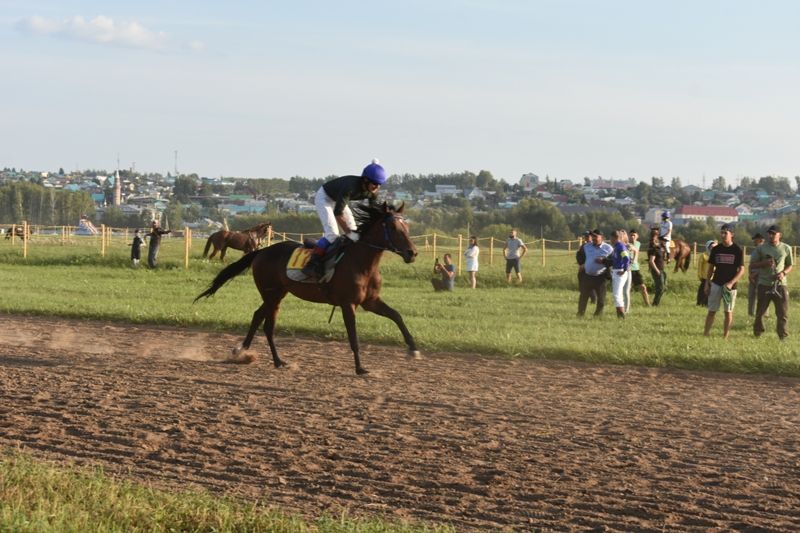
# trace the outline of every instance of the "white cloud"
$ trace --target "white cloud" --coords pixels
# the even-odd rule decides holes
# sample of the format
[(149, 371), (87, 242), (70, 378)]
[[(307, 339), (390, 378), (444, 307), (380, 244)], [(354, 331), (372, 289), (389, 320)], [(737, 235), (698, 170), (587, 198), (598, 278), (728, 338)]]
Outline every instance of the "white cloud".
[(81, 16), (75, 16), (64, 19), (54, 19), (37, 16), (33, 16), (21, 19), (17, 26), (24, 31), (39, 35), (47, 35), (98, 44), (157, 50), (165, 48), (167, 43), (167, 33), (153, 31), (134, 21), (116, 21), (109, 17), (100, 15), (88, 20)]

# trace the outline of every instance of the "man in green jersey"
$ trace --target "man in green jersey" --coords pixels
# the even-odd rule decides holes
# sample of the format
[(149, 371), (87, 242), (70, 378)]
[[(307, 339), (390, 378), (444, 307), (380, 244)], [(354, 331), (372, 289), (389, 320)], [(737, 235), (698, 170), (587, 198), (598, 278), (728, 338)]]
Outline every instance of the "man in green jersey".
[(764, 332), (763, 317), (771, 302), (774, 302), (776, 317), (776, 328), (779, 339), (783, 340), (788, 336), (787, 325), (788, 321), (789, 295), (786, 278), (793, 268), (793, 260), (791, 247), (781, 242), (781, 229), (774, 225), (767, 228), (768, 241), (758, 247), (753, 253), (753, 261), (750, 267), (758, 269), (756, 315), (754, 325), (754, 334), (757, 338)]

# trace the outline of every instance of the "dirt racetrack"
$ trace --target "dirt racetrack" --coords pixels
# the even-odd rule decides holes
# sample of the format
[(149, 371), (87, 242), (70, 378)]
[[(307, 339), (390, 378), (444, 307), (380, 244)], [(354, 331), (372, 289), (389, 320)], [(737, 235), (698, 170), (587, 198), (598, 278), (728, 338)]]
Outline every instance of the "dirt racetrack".
[(494, 358), (460, 354), (426, 354), (422, 361), (407, 361), (400, 347), (364, 346), (364, 363), (371, 375), (356, 377), (348, 344), (278, 337), (279, 348), (290, 367), (276, 371), (264, 354), (263, 336), (253, 344), (260, 357), (250, 366), (219, 363), (242, 338), (184, 329), (0, 315), (0, 448), (19, 448), (43, 458), (103, 466), (106, 470), (167, 487), (202, 486), (216, 492), (261, 499), (308, 516), (345, 508), (355, 514), (451, 523), (459, 530), (684, 530), (693, 529), (800, 531), (800, 380)]

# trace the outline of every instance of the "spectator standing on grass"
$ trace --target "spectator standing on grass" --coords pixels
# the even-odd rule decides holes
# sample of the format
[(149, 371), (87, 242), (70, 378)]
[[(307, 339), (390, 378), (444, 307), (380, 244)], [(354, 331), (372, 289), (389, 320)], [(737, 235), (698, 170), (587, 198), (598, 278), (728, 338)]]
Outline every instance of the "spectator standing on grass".
[[(765, 242), (764, 236), (757, 232), (752, 238), (753, 248), (750, 255), (748, 278), (748, 316), (753, 317), (755, 316), (756, 306), (756, 300), (758, 280), (758, 268), (753, 268), (753, 263), (758, 260), (755, 257), (757, 248)], [(767, 312), (765, 312), (764, 317), (768, 317)]]
[(452, 262), (451, 254), (447, 253), (443, 255), (444, 263), (440, 263), (437, 257), (434, 267), (434, 274), (440, 277), (432, 279), (432, 284), (435, 291), (451, 291), (454, 289), (455, 267)]
[(641, 242), (638, 239), (638, 233), (635, 229), (631, 229), (628, 233), (629, 236), (628, 249), (631, 259), (630, 276), (625, 290), (626, 300), (625, 311), (626, 315), (630, 311), (631, 295), (632, 288), (638, 290), (642, 295), (645, 306), (650, 306), (649, 297), (646, 286), (641, 275), (639, 262)]
[(696, 299), (696, 305), (701, 306), (708, 306), (708, 297), (706, 293), (706, 283), (708, 279), (709, 265), (709, 259), (711, 250), (718, 242), (714, 240), (710, 240), (705, 243), (705, 250), (698, 258), (698, 268), (697, 272), (699, 283)]
[(515, 271), (518, 283), (522, 283), (521, 264), (521, 259), (527, 252), (527, 248), (521, 239), (518, 238), (516, 229), (512, 229), (503, 249), (503, 253), (506, 260), (506, 266), (507, 282), (510, 283), (512, 278), (511, 272), (512, 268)]
[(470, 285), (472, 289), (476, 288), (477, 281), (476, 277), (478, 269), (478, 258), (480, 251), (477, 242), (477, 236), (471, 236), (469, 242), (469, 247), (465, 250), (464, 255), (466, 259), (466, 269), (469, 275)]
[[(577, 276), (578, 280), (579, 294), (582, 290), (583, 285), (586, 280), (585, 263), (586, 261), (585, 246), (591, 246), (591, 232), (587, 230), (583, 234), (583, 240), (576, 254), (576, 260), (579, 267)], [(590, 294), (590, 300), (593, 305), (596, 301), (596, 296), (593, 290)]]
[(625, 230), (619, 229), (612, 233), (611, 240), (612, 247), (611, 262), (612, 295), (618, 318), (625, 319), (625, 287), (629, 279), (630, 257), (627, 244), (628, 239)]
[(664, 248), (659, 237), (658, 233), (653, 233), (648, 248), (648, 266), (654, 282), (654, 297), (652, 303), (653, 306), (659, 306), (665, 288), (667, 276), (665, 269), (665, 255)]
[(595, 316), (601, 315), (605, 304), (607, 275), (608, 271), (607, 260), (614, 250), (609, 244), (604, 242), (604, 235), (598, 228), (591, 232), (592, 243), (584, 247), (585, 259), (584, 269), (585, 275), (580, 292), (577, 316), (584, 316), (588, 302), (592, 293), (596, 294), (596, 303)]
[(135, 229), (134, 236), (131, 246), (131, 259), (133, 267), (138, 267), (140, 262), (141, 254), (141, 247), (143, 243), (143, 239), (141, 238), (139, 229)]
[(157, 267), (157, 258), (159, 251), (162, 236), (171, 233), (171, 230), (162, 230), (160, 227), (159, 222), (154, 220), (152, 223), (150, 233), (146, 236), (149, 240), (148, 247), (148, 266), (153, 269)]
[(757, 248), (754, 253), (755, 261), (750, 265), (758, 269), (758, 278), (756, 315), (754, 325), (754, 334), (757, 338), (764, 332), (763, 317), (769, 306), (770, 302), (774, 302), (776, 317), (776, 330), (780, 340), (784, 340), (788, 335), (787, 326), (788, 322), (789, 292), (787, 286), (786, 277), (793, 269), (793, 260), (791, 247), (781, 242), (782, 231), (778, 226), (773, 225), (767, 229), (768, 241)]
[(705, 294), (708, 300), (708, 311), (705, 323), (704, 335), (709, 336), (717, 312), (722, 303), (724, 313), (723, 336), (727, 340), (731, 328), (737, 291), (737, 283), (744, 273), (744, 260), (742, 248), (733, 242), (733, 226), (725, 224), (721, 227), (720, 242), (711, 249), (708, 261), (708, 270), (705, 285)]

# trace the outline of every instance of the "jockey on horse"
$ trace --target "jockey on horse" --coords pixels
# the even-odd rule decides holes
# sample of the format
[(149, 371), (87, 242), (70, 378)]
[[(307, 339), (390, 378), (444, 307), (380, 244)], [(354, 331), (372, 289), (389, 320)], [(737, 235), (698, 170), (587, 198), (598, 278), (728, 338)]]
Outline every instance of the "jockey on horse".
[(662, 220), (659, 227), (660, 228), (659, 237), (663, 244), (665, 249), (665, 260), (668, 264), (670, 260), (670, 250), (672, 238), (672, 231), (673, 225), (670, 219), (670, 211), (664, 211), (661, 216)]
[(323, 258), (328, 247), (343, 233), (353, 241), (357, 241), (359, 237), (353, 215), (348, 204), (349, 201), (368, 200), (372, 203), (376, 200), (378, 188), (386, 182), (386, 174), (384, 169), (379, 163), (377, 159), (373, 159), (371, 164), (367, 165), (363, 170), (361, 176), (348, 175), (333, 179), (322, 185), (317, 192), (315, 198), (315, 206), (323, 227), (323, 236), (316, 244), (309, 261), (302, 271), (305, 275), (319, 279), (324, 276), (324, 263)]

